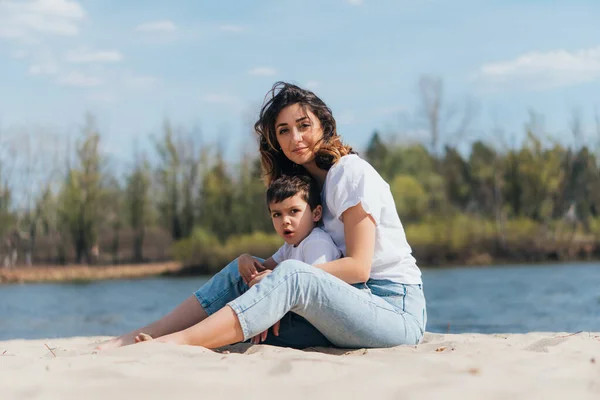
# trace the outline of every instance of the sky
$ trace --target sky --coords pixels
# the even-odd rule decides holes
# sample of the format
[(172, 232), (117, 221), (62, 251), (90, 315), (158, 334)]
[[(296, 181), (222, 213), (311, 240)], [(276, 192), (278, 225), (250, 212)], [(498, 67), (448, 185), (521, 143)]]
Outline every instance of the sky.
[(570, 140), (569, 124), (575, 111), (582, 117), (585, 140), (597, 143), (594, 114), (600, 105), (600, 4), (597, 0), (546, 1), (510, 0), (259, 0), (254, 1), (62, 0), (0, 0), (0, 134), (15, 139), (29, 132), (44, 132), (55, 140), (77, 137), (87, 112), (93, 114), (103, 138), (103, 150), (121, 160), (131, 159), (135, 147), (151, 148), (151, 137), (159, 136), (165, 120), (201, 135), (201, 143), (217, 143), (231, 161), (236, 159), (245, 148), (254, 148), (252, 126), (267, 92), (275, 81), (286, 80), (314, 91), (331, 107), (345, 141), (359, 150), (364, 149), (374, 129), (405, 141), (427, 140), (419, 107), (418, 83), (421, 76), (437, 76), (444, 82), (444, 100), (450, 116), (444, 120), (443, 130), (453, 131), (465, 109), (471, 110), (468, 140), (478, 139), (516, 143), (524, 137), (523, 128), (531, 109), (542, 115), (547, 133), (561, 141)]

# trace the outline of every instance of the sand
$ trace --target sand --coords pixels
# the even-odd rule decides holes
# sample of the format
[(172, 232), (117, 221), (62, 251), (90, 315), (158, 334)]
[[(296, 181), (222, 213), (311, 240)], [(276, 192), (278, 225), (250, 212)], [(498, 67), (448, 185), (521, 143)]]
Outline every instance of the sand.
[(581, 332), (576, 334), (557, 333), (500, 334), (496, 335), (470, 334), (426, 334), (423, 343), (417, 346), (402, 346), (390, 349), (351, 350), (321, 349), (297, 350), (260, 345), (239, 344), (215, 351), (199, 347), (179, 346), (150, 342), (99, 352), (94, 351), (94, 344), (107, 338), (89, 337), (42, 340), (16, 340), (0, 342), (0, 399), (145, 399), (321, 399), (539, 399), (600, 399), (600, 333)]
[(167, 273), (177, 273), (181, 271), (183, 267), (181, 263), (175, 262), (165, 262), (161, 263), (148, 263), (144, 264), (91, 266), (85, 265), (21, 267), (12, 269), (4, 268), (0, 268), (0, 284), (29, 283), (52, 282), (81, 282), (116, 279), (130, 279), (157, 276)]

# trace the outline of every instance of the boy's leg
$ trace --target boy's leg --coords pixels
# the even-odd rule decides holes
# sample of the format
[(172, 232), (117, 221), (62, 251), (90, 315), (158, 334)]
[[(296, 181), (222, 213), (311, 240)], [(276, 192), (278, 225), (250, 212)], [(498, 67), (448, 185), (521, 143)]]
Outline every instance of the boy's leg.
[(148, 325), (115, 338), (98, 346), (98, 349), (102, 350), (134, 344), (136, 336), (141, 333), (145, 333), (155, 338), (185, 329), (205, 319), (207, 314), (198, 301), (195, 296), (191, 295), (169, 313), (160, 319)]
[(239, 273), (238, 264), (238, 260), (235, 259), (219, 272), (215, 275), (205, 284), (194, 293), (197, 301), (205, 311), (207, 315), (211, 315), (225, 306), (229, 302), (244, 294), (249, 288)]
[(101, 350), (135, 343), (135, 337), (141, 333), (145, 333), (155, 338), (183, 330), (203, 320), (213, 313), (217, 311), (230, 301), (244, 293), (248, 288), (239, 274), (237, 258), (211, 278), (208, 282), (169, 313), (160, 319), (146, 326), (111, 340), (99, 346)]
[(270, 329), (265, 341), (261, 343), (280, 347), (289, 347), (297, 349), (304, 349), (308, 347), (333, 347), (332, 343), (318, 330), (305, 319), (297, 314), (289, 311), (280, 321), (279, 335), (276, 337)]

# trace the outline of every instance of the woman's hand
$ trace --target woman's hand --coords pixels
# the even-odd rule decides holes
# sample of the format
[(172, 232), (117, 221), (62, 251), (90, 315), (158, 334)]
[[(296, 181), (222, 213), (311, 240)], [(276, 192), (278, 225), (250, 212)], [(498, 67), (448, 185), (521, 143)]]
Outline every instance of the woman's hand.
[(261, 272), (265, 270), (264, 266), (254, 258), (248, 254), (242, 254), (238, 259), (238, 268), (239, 272), (243, 279), (246, 284), (250, 284), (251, 281)]

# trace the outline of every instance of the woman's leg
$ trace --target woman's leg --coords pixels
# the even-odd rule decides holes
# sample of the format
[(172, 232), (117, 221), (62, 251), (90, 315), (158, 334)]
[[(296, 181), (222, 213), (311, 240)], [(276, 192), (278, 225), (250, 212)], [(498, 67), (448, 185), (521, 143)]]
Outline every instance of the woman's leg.
[(187, 298), (172, 311), (160, 319), (148, 325), (111, 340), (99, 346), (100, 350), (132, 344), (136, 336), (143, 332), (155, 338), (183, 330), (203, 320), (226, 305), (230, 301), (244, 293), (248, 288), (239, 274), (237, 259), (229, 264), (214, 276), (193, 295)]
[(397, 301), (389, 302), (367, 290), (360, 290), (321, 270), (298, 261), (289, 260), (280, 264), (271, 274), (245, 293), (205, 320), (183, 331), (163, 337), (164, 341), (197, 345), (213, 348), (248, 339), (267, 329), (290, 311), (302, 316), (337, 347), (388, 347), (404, 344), (417, 344), (422, 337), (424, 328), (424, 297), (411, 286), (409, 294), (403, 285), (404, 294), (396, 293)]

